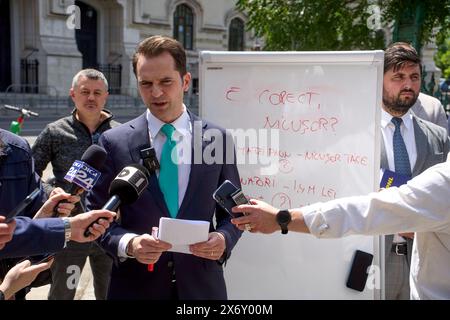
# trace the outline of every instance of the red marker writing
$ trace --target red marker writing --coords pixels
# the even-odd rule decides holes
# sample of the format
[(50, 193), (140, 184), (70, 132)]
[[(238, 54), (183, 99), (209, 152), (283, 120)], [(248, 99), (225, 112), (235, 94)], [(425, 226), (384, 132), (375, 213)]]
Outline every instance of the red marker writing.
[[(158, 227), (152, 227), (152, 232), (151, 234), (154, 239), (157, 239), (158, 237)], [(147, 265), (148, 272), (153, 272), (154, 268), (154, 264), (148, 264), (148, 267)]]

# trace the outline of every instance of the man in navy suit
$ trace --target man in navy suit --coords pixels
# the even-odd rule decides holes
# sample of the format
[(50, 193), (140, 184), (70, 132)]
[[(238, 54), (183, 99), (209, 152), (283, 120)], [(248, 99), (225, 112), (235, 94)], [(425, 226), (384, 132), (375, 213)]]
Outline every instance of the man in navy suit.
[[(108, 197), (108, 188), (112, 180), (124, 166), (134, 163), (143, 163), (140, 151), (153, 146), (161, 167), (153, 171), (149, 179), (149, 186), (134, 204), (120, 206), (120, 222), (114, 223), (100, 241), (102, 245), (114, 258), (108, 298), (115, 299), (227, 299), (222, 265), (229, 257), (242, 232), (230, 223), (231, 217), (214, 202), (212, 194), (226, 178), (240, 187), (240, 181), (234, 155), (227, 154), (225, 145), (233, 140), (223, 129), (200, 119), (188, 111), (183, 102), (184, 92), (188, 90), (191, 76), (186, 70), (186, 54), (181, 44), (175, 40), (167, 37), (154, 36), (141, 41), (133, 58), (133, 69), (137, 79), (140, 94), (148, 110), (136, 119), (105, 132), (100, 139), (100, 144), (106, 149), (108, 156), (99, 180), (87, 199), (88, 208), (99, 208)], [(168, 252), (172, 245), (150, 236), (153, 226), (158, 226), (161, 217), (174, 217), (181, 219), (210, 221), (210, 230), (207, 241), (189, 246), (192, 254)], [(167, 173), (174, 164), (163, 160), (167, 143), (178, 141), (175, 150), (180, 160), (175, 167), (176, 172), (167, 185)], [(222, 150), (211, 152), (211, 146), (218, 143)], [(215, 162), (202, 156), (207, 153), (214, 156)], [(154, 264), (153, 272), (148, 270), (147, 264)], [(208, 138), (209, 133), (215, 133), (215, 139)]]

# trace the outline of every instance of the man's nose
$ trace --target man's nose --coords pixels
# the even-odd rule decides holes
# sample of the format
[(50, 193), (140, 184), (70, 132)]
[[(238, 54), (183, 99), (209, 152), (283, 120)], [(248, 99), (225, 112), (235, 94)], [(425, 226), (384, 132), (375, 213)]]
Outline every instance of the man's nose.
[(153, 97), (157, 97), (161, 96), (163, 92), (159, 86), (155, 85), (154, 85), (152, 89), (152, 95)]
[(411, 89), (413, 86), (413, 81), (411, 79), (407, 78), (406, 78), (403, 83), (403, 89), (406, 90), (411, 90)]

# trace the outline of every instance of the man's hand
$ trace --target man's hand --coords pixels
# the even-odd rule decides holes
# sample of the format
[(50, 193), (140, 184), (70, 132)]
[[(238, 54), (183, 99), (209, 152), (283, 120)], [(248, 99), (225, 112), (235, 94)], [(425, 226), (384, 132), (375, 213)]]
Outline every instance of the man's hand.
[[(80, 196), (73, 196), (69, 194), (64, 192), (60, 187), (54, 189), (51, 193), (49, 198), (38, 211), (33, 218), (35, 219), (42, 218), (47, 218), (52, 217), (53, 211), (57, 204), (57, 210), (59, 214), (59, 217), (63, 217), (68, 216), (75, 207), (75, 203), (80, 201)], [(67, 200), (68, 202), (61, 203), (58, 205), (58, 201)]]
[(268, 204), (262, 201), (254, 199), (250, 200), (251, 205), (240, 205), (232, 208), (232, 212), (237, 213), (242, 212), (247, 215), (241, 217), (232, 219), (231, 221), (237, 228), (241, 230), (245, 230), (249, 231), (253, 233), (257, 232), (269, 234), (280, 230), (280, 227), (276, 221), (276, 217), (275, 217), (279, 210)]
[(132, 238), (128, 244), (127, 249), (127, 254), (136, 258), (137, 261), (144, 264), (153, 264), (157, 262), (163, 252), (168, 250), (173, 246), (168, 243), (158, 239), (148, 234), (143, 234), (143, 235)]
[(53, 262), (53, 258), (49, 261), (35, 265), (31, 265), (30, 260), (23, 261), (12, 268), (8, 271), (1, 285), (0, 284), (0, 289), (4, 294), (6, 299), (8, 299), (21, 289), (31, 284), (35, 280), (39, 273), (49, 268)]
[[(95, 210), (77, 215), (73, 217), (68, 218), (70, 222), (71, 226), (71, 236), (70, 240), (76, 241), (81, 243), (88, 242), (95, 240), (103, 234), (116, 216), (116, 213), (106, 210)], [(89, 227), (90, 234), (87, 238), (84, 235), (84, 231)], [(98, 223), (94, 223), (90, 228), (90, 224), (98, 220), (99, 219)]]
[(4, 216), (0, 216), (0, 251), (5, 245), (5, 244), (11, 240), (13, 236), (14, 231), (16, 227), (16, 223), (14, 219), (9, 223), (4, 223), (5, 219), (5, 217)]
[(190, 246), (190, 250), (193, 255), (207, 259), (213, 260), (217, 260), (222, 256), (224, 252), (226, 247), (226, 243), (225, 238), (223, 234), (219, 232), (210, 232), (207, 241), (194, 244)]

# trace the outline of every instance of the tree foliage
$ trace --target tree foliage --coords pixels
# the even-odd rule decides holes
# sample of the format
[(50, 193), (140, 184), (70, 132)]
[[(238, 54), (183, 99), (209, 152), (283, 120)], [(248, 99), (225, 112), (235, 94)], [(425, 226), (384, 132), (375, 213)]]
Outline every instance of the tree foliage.
[(392, 26), (409, 6), (414, 5), (417, 1), (421, 2), (423, 13), (423, 24), (420, 30), (419, 39), (427, 41), (432, 36), (432, 32), (435, 27), (449, 28), (450, 24), (445, 18), (450, 16), (450, 0), (444, 0), (329, 0), (237, 0), (237, 7), (248, 16), (248, 28), (254, 31), (256, 36), (265, 38), (265, 50), (341, 50), (364, 49), (383, 49), (385, 45), (384, 36), (381, 26)]
[(438, 51), (435, 57), (435, 61), (437, 66), (442, 70), (442, 77), (447, 78), (445, 79), (450, 79), (450, 30), (447, 29), (447, 33), (442, 33), (440, 38), (439, 38), (437, 42), (438, 46)]
[[(437, 39), (444, 37), (450, 27), (450, 0), (384, 0), (382, 1), (384, 8), (383, 13), (383, 21), (398, 21), (400, 17), (406, 10), (412, 6), (414, 7), (419, 3), (423, 14), (421, 27), (419, 33), (419, 37), (420, 43), (424, 44), (428, 42), (437, 35)], [(440, 29), (436, 35), (435, 33), (436, 29)]]

